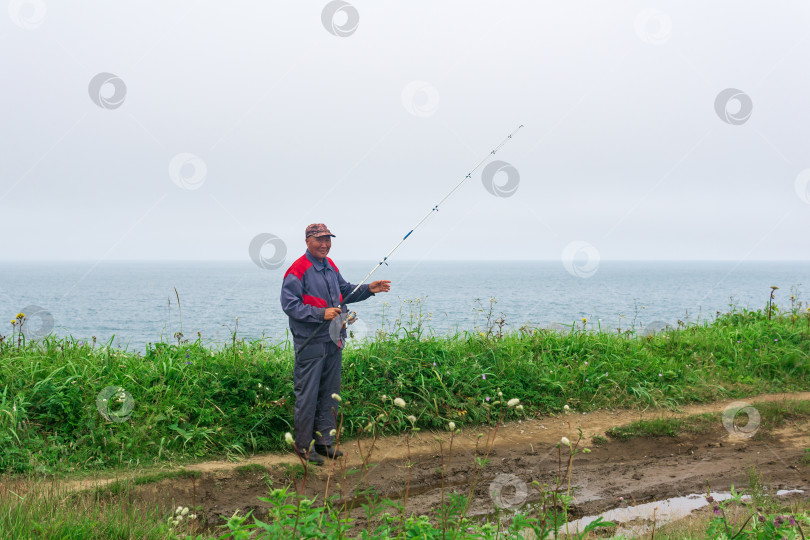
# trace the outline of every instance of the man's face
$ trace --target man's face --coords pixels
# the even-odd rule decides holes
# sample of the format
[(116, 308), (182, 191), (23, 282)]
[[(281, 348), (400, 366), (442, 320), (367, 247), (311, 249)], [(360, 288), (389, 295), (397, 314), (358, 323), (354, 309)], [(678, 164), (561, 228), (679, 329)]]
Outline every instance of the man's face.
[(306, 238), (307, 249), (316, 257), (323, 260), (329, 253), (331, 246), (331, 236), (327, 235), (322, 236), (313, 236)]

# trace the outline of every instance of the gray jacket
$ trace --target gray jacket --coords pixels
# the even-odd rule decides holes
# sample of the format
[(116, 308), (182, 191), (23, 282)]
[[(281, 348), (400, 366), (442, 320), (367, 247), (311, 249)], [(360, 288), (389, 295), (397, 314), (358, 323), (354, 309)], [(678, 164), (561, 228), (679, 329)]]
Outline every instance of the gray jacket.
[[(322, 264), (308, 251), (291, 265), (284, 276), (280, 298), (282, 310), (288, 315), (290, 328), (295, 346), (299, 345), (312, 334), (324, 319), (324, 314), (327, 307), (337, 307), (343, 303), (350, 303), (364, 300), (375, 295), (369, 291), (369, 285), (365, 284), (350, 298), (349, 294), (357, 286), (348, 282), (343, 278), (333, 261), (328, 256)], [(330, 335), (330, 323), (322, 327), (311, 343), (320, 343), (333, 339)], [(340, 335), (341, 344), (345, 338), (346, 332), (344, 328)], [(333, 333), (338, 333), (333, 328)]]

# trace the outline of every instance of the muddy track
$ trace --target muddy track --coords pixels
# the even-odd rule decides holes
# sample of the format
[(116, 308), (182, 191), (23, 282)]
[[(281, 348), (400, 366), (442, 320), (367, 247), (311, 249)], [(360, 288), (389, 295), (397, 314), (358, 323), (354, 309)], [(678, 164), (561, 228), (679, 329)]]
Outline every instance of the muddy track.
[[(474, 482), (474, 500), (470, 508), (471, 515), (493, 512), (492, 481), (513, 485), (504, 492), (505, 502), (530, 502), (539, 496), (530, 486), (525, 501), (514, 488), (534, 481), (552, 486), (559, 471), (558, 443), (563, 435), (576, 442), (578, 428), (584, 433), (580, 447), (590, 447), (592, 452), (575, 456), (572, 480), (575, 497), (574, 515), (591, 515), (619, 506), (619, 497), (632, 504), (705, 491), (708, 482), (713, 491), (748, 485), (748, 468), (757, 467), (767, 485), (775, 489), (810, 489), (810, 467), (802, 462), (803, 451), (810, 446), (810, 425), (805, 422), (786, 426), (768, 434), (747, 439), (732, 437), (720, 423), (705, 434), (675, 438), (635, 439), (625, 442), (610, 439), (605, 445), (593, 446), (592, 436), (603, 435), (608, 428), (627, 424), (635, 420), (722, 412), (733, 400), (690, 406), (676, 412), (658, 410), (636, 411), (598, 411), (586, 414), (574, 413), (510, 423), (499, 427), (487, 467), (478, 475), (474, 457), (481, 455), (494, 431), (489, 427), (468, 428), (454, 438), (451, 457), (448, 453), (450, 433), (419, 432), (409, 441), (412, 466), (408, 471), (408, 442), (406, 436), (388, 437), (378, 441), (370, 462), (375, 464), (362, 479), (360, 474), (349, 475), (342, 487), (342, 470), (360, 467), (359, 448), (367, 449), (369, 441), (346, 443), (343, 448), (347, 458), (310, 469), (305, 492), (322, 498), (328, 486), (329, 495), (343, 493), (350, 502), (359, 482), (371, 487), (382, 497), (403, 500), (410, 472), (407, 506), (413, 513), (428, 514), (441, 503), (442, 489), (440, 438), (444, 449), (446, 492), (469, 493)], [(276, 488), (290, 483), (289, 466), (299, 463), (292, 453), (256, 455), (239, 463), (208, 461), (184, 467), (204, 474), (199, 479), (175, 478), (148, 485), (142, 489), (172, 500), (172, 504), (202, 504), (205, 521), (214, 526), (238, 510), (243, 514), (253, 508), (260, 517), (265, 512), (258, 498), (268, 492), (264, 473), (239, 471), (237, 467), (248, 464), (264, 465)], [(810, 392), (756, 396), (741, 401), (753, 404), (766, 401), (810, 400)], [(73, 488), (91, 487), (87, 481), (71, 483)]]

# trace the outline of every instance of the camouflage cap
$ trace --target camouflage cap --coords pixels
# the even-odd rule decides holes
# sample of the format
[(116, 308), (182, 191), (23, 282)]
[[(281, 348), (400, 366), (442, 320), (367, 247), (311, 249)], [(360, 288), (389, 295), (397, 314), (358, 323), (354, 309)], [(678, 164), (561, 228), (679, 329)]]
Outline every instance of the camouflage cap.
[(318, 237), (327, 235), (333, 237), (335, 236), (328, 229), (325, 224), (321, 223), (314, 223), (307, 226), (306, 230), (306, 234), (305, 238), (308, 238), (312, 236)]

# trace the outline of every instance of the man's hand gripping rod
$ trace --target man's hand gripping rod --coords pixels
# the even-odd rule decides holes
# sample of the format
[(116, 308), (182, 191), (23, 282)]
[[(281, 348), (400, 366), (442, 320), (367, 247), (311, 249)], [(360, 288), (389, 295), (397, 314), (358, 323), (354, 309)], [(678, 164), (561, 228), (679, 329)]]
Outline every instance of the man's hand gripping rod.
[[(365, 277), (351, 292), (344, 300), (342, 305), (348, 304), (350, 298), (355, 295), (360, 288), (374, 273), (379, 268), (384, 264), (387, 264), (387, 260), (413, 232), (417, 230), (439, 207), (442, 204), (486, 161), (493, 155), (515, 134), (524, 126), (520, 125), (483, 158), (478, 163), (463, 179), (459, 182), (435, 205), (431, 209), (388, 253), (380, 262), (375, 265), (372, 269)], [(325, 325), (331, 321), (324, 320), (302, 344), (300, 348), (303, 349)]]

